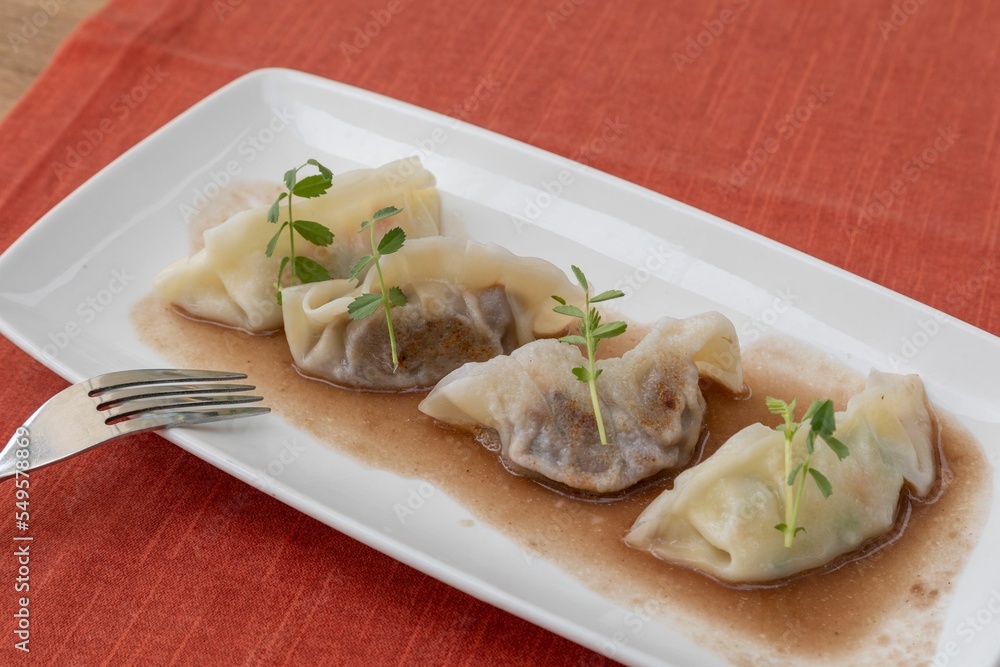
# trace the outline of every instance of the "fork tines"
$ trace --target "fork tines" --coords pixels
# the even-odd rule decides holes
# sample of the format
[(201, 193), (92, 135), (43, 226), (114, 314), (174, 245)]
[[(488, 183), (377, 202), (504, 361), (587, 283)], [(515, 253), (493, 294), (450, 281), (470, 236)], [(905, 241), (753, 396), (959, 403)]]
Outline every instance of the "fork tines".
[(115, 372), (93, 377), (88, 382), (88, 395), (97, 403), (96, 408), (106, 414), (105, 423), (112, 425), (127, 421), (129, 426), (144, 429), (162, 426), (186, 425), (268, 413), (271, 409), (264, 407), (230, 407), (264, 400), (261, 396), (240, 393), (254, 390), (256, 386), (229, 382), (246, 378), (246, 374), (220, 371), (168, 369), (150, 369)]
[(193, 425), (264, 414), (271, 411), (267, 407), (239, 405), (261, 401), (263, 397), (247, 394), (255, 386), (234, 382), (248, 377), (242, 373), (196, 370), (153, 369), (115, 372), (94, 377), (67, 387), (50, 398), (18, 428), (6, 446), (0, 452), (0, 480), (52, 464), (123, 436), (146, 431)]

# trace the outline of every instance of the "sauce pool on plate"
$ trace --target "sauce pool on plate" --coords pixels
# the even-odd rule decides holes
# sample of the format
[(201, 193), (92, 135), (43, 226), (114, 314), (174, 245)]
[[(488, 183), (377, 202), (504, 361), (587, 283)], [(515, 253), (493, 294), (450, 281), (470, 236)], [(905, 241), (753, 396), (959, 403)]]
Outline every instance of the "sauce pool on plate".
[[(463, 506), (474, 519), (516, 540), (528, 554), (554, 563), (594, 590), (643, 616), (657, 617), (737, 664), (919, 664), (933, 657), (952, 585), (981, 531), (990, 503), (989, 467), (975, 441), (949, 416), (938, 414), (941, 465), (937, 492), (930, 502), (903, 500), (895, 534), (829, 568), (771, 588), (748, 589), (723, 585), (691, 570), (668, 564), (626, 546), (622, 538), (642, 510), (673, 481), (669, 477), (618, 501), (597, 503), (565, 497), (504, 469), (495, 452), (489, 451), (471, 434), (441, 428), (416, 408), (426, 392), (396, 394), (353, 392), (301, 377), (295, 370), (283, 335), (257, 336), (184, 318), (154, 295), (137, 304), (132, 319), (141, 339), (177, 366), (226, 368), (247, 373), (275, 412), (292, 426), (308, 432), (334, 449), (374, 467), (429, 482)], [(702, 457), (708, 456), (736, 431), (753, 422), (776, 423), (763, 402), (766, 395), (797, 399), (800, 407), (817, 398), (833, 398), (838, 410), (865, 384), (860, 374), (818, 357), (815, 350), (789, 340), (775, 338), (743, 351), (746, 393), (738, 398), (714, 386), (703, 389), (708, 404)], [(640, 330), (602, 345), (602, 356), (619, 355), (640, 339)]]

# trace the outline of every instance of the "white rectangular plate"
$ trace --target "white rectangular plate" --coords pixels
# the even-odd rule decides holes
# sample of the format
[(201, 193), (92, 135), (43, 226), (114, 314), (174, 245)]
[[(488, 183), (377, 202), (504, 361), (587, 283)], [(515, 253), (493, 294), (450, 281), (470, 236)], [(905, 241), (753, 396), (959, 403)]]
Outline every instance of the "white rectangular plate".
[[(156, 271), (187, 252), (186, 217), (231, 178), (275, 180), (289, 166), (315, 156), (337, 172), (417, 154), (438, 179), (445, 207), (445, 229), (500, 243), (518, 254), (541, 256), (564, 268), (579, 263), (596, 284), (630, 290), (621, 310), (638, 321), (718, 309), (734, 321), (745, 345), (769, 328), (813, 343), (854, 367), (921, 373), (933, 401), (953, 414), (980, 440), (994, 469), (1000, 454), (1000, 339), (890, 291), (673, 200), (541, 150), (428, 111), (327, 80), (287, 70), (262, 70), (241, 78), (204, 100), (115, 161), (45, 216), (0, 258), (0, 329), (20, 347), (71, 382), (115, 369), (165, 366), (165, 361), (138, 339), (128, 318), (134, 304), (148, 294)], [(710, 667), (727, 663), (655, 619), (636, 631), (625, 623), (629, 610), (593, 592), (554, 566), (529, 558), (519, 546), (487, 526), (458, 527), (467, 512), (444, 494), (435, 494), (417, 516), (401, 527), (392, 510), (419, 482), (362, 466), (271, 415), (214, 429), (169, 431), (166, 436), (183, 448), (331, 526), (449, 584), (587, 646), (630, 664)], [(981, 539), (955, 589), (938, 646), (954, 640), (961, 621), (984, 610), (984, 591), (1000, 591), (1000, 475), (994, 475), (993, 506)], [(961, 646), (961, 664), (994, 667), (1000, 658), (1000, 632), (990, 631)], [(304, 448), (295, 465), (274, 466), (289, 438)]]

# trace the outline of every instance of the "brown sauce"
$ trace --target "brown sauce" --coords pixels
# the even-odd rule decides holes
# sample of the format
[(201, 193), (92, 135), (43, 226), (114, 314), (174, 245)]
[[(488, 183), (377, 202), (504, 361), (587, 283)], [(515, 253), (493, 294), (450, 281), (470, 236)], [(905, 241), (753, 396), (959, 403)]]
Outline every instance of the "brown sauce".
[[(281, 418), (372, 467), (431, 482), (465, 507), (473, 518), (515, 539), (531, 555), (554, 563), (596, 591), (634, 610), (639, 617), (659, 617), (703, 646), (740, 665), (781, 664), (922, 664), (933, 656), (951, 589), (981, 531), (990, 503), (990, 468), (977, 444), (952, 418), (939, 414), (942, 467), (940, 490), (934, 502), (914, 502), (900, 514), (909, 519), (904, 530), (884, 547), (831, 571), (818, 572), (774, 588), (746, 590), (729, 587), (627, 547), (621, 539), (643, 508), (672, 481), (668, 478), (619, 501), (601, 504), (570, 499), (510, 473), (470, 434), (441, 429), (416, 408), (426, 393), (385, 394), (354, 392), (305, 379), (295, 372), (283, 335), (255, 336), (183, 318), (154, 296), (137, 304), (132, 319), (142, 339), (178, 366), (221, 368), (246, 372)], [(746, 383), (752, 396), (733, 397), (720, 388), (705, 387), (708, 408), (703, 456), (709, 456), (732, 434), (753, 421), (773, 422), (762, 401), (764, 396), (796, 397), (802, 406), (815, 398), (833, 398), (839, 410), (864, 384), (863, 377), (788, 341), (774, 340), (743, 352)], [(620, 354), (642, 336), (639, 328), (607, 343), (604, 355)], [(625, 644), (631, 627), (623, 626)]]

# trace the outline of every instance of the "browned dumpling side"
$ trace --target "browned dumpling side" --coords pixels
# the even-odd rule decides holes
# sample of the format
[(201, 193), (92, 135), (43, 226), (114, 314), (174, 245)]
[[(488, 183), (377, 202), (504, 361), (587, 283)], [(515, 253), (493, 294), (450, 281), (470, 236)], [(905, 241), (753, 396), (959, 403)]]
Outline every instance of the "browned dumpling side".
[(662, 318), (639, 344), (620, 358), (599, 361), (596, 366), (603, 371), (597, 386), (610, 445), (601, 445), (587, 385), (577, 380), (571, 368), (587, 364), (579, 348), (551, 340), (533, 342), (508, 355), (483, 363), (466, 365), (444, 378), (419, 407), (422, 411), (440, 421), (466, 429), (493, 429), (501, 442), (500, 454), (508, 469), (596, 495), (619, 492), (653, 475), (688, 463), (699, 439), (706, 404), (699, 388), (699, 375), (711, 378), (734, 392), (742, 391), (742, 370), (738, 340), (732, 322), (716, 312), (684, 319)]
[(283, 293), (285, 332), (295, 363), (305, 374), (346, 387), (378, 391), (429, 388), (453, 370), (468, 362), (484, 361), (511, 351), (540, 337), (561, 335), (570, 325), (572, 318), (553, 312), (550, 294), (564, 294), (574, 303), (583, 303), (583, 294), (557, 267), (541, 259), (516, 256), (500, 246), (444, 237), (408, 240), (401, 250), (380, 260), (386, 286), (400, 286), (407, 299), (406, 304), (391, 309), (399, 356), (399, 368), (393, 369), (386, 321), (382, 310), (361, 320), (349, 320), (348, 306), (360, 293), (381, 293), (375, 270), (359, 286), (354, 280), (336, 280), (284, 289)]

